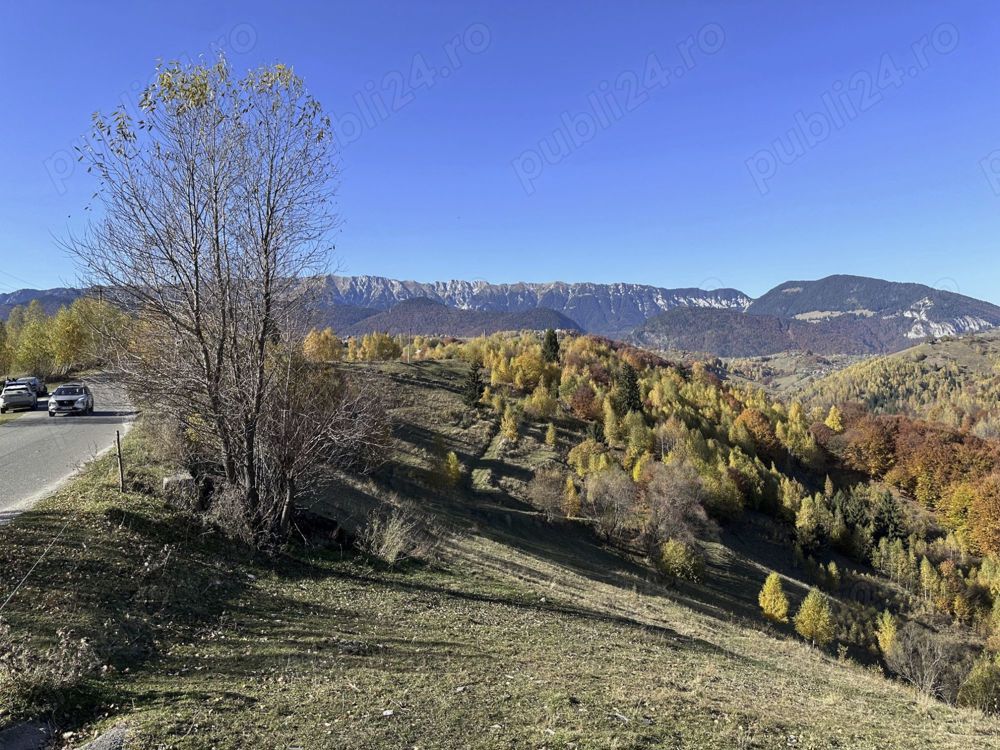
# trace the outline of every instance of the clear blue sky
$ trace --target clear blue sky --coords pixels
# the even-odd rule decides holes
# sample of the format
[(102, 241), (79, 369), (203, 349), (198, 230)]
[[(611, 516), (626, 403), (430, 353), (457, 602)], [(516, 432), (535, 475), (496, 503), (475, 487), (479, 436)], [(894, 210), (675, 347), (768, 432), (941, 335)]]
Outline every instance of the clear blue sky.
[(236, 69), (274, 61), (290, 63), (337, 120), (343, 147), (336, 258), (343, 272), (428, 280), (441, 279), (633, 281), (668, 286), (734, 286), (756, 296), (781, 281), (844, 273), (917, 281), (1000, 302), (1000, 150), (1000, 88), (1000, 7), (994, 2), (564, 2), (189, 2), (8, 3), (0, 30), (0, 291), (73, 282), (75, 273), (52, 239), (82, 225), (93, 181), (65, 159), (96, 109), (108, 110), (149, 78), (157, 58), (191, 58), (223, 48)]

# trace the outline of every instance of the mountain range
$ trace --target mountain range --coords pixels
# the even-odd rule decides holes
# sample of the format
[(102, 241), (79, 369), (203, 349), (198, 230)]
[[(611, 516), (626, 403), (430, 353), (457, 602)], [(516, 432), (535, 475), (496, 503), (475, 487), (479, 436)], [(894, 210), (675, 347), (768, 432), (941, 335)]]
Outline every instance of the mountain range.
[[(555, 329), (581, 331), (580, 326), (565, 315), (548, 308), (537, 308), (512, 312), (490, 312), (479, 310), (466, 310), (450, 307), (436, 300), (418, 297), (405, 300), (384, 311), (366, 316), (349, 325), (343, 325), (335, 329), (343, 336), (356, 336), (377, 331), (391, 334), (432, 335), (444, 333), (455, 337), (470, 337), (502, 331)], [(350, 307), (353, 312), (364, 308)]]
[(609, 284), (556, 282), (542, 283), (493, 284), (482, 281), (465, 281), (429, 282), (401, 281), (375, 276), (324, 276), (320, 294), (322, 309), (345, 305), (377, 311), (387, 310), (402, 301), (417, 298), (427, 298), (457, 309), (497, 313), (512, 313), (547, 308), (563, 314), (584, 331), (615, 337), (623, 337), (651, 317), (678, 307), (714, 308), (744, 310), (752, 301), (750, 297), (735, 289), (704, 290), (691, 288), (671, 289), (647, 285), (620, 283)]
[(752, 302), (743, 311), (675, 309), (654, 317), (635, 329), (629, 337), (637, 343), (652, 348), (675, 349), (733, 357), (762, 356), (790, 350), (812, 351), (823, 354), (882, 354), (902, 350), (923, 339), (983, 331), (1000, 326), (1000, 306), (951, 292), (911, 283), (901, 283), (855, 276), (836, 275), (813, 281), (791, 281), (783, 283)]
[[(373, 330), (463, 336), (499, 330), (557, 328), (582, 331), (631, 341), (650, 348), (679, 350), (731, 357), (761, 356), (789, 350), (807, 350), (825, 354), (874, 354), (898, 351), (924, 339), (986, 330), (1000, 326), (1000, 306), (919, 284), (894, 282), (850, 275), (836, 275), (813, 281), (787, 281), (755, 299), (736, 289), (707, 290), (621, 283), (606, 284), (561, 282), (496, 284), (480, 281), (415, 282), (375, 276), (325, 276), (316, 278), (318, 320), (344, 335), (355, 335)], [(77, 289), (51, 289), (0, 294), (0, 317), (5, 317), (13, 306), (26, 304), (37, 298), (49, 313), (83, 293)]]

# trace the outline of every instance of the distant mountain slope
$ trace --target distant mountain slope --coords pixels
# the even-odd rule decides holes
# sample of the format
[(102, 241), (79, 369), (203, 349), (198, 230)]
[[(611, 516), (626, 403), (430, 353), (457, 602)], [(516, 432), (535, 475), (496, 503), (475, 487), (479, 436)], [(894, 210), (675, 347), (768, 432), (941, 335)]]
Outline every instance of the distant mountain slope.
[(795, 394), (805, 403), (826, 408), (833, 404), (860, 402), (866, 409), (878, 413), (904, 414), (960, 427), (971, 428), (982, 437), (1000, 437), (1000, 330), (928, 342), (891, 355), (869, 359), (809, 383)]
[(659, 349), (676, 349), (725, 357), (755, 357), (793, 350), (811, 351), (822, 354), (868, 354), (892, 352), (906, 345), (907, 322), (899, 320), (886, 321), (844, 316), (813, 322), (760, 314), (754, 315), (737, 311), (698, 309), (675, 309), (651, 319), (631, 333), (631, 340), (644, 347)]
[(585, 331), (609, 335), (623, 335), (652, 316), (677, 307), (702, 307), (743, 310), (750, 302), (750, 298), (737, 290), (668, 289), (639, 284), (548, 283), (491, 284), (481, 281), (416, 282), (395, 280), (376, 276), (327, 276), (320, 296), (324, 305), (346, 304), (364, 308), (388, 309), (406, 299), (427, 298), (455, 308), (494, 312), (520, 312), (541, 308), (549, 308), (565, 315)]
[(635, 330), (631, 337), (636, 344), (650, 348), (706, 353), (724, 357), (752, 356), (747, 353), (768, 354), (787, 350), (794, 347), (788, 322), (774, 316), (751, 316), (739, 311), (713, 310), (675, 309), (654, 317)]
[(71, 288), (54, 288), (45, 290), (25, 289), (9, 293), (0, 293), (0, 320), (6, 320), (11, 310), (17, 306), (26, 306), (37, 299), (48, 314), (56, 312), (61, 306), (70, 304), (83, 294), (83, 290)]
[(361, 321), (365, 319), (383, 312), (378, 309), (345, 304), (325, 305), (317, 311), (316, 316), (321, 325), (330, 327), (339, 334), (343, 334)]
[(912, 283), (901, 283), (848, 275), (836, 275), (813, 281), (789, 281), (774, 288), (748, 306), (747, 313), (757, 315), (767, 315), (816, 323), (835, 318), (885, 320), (888, 328), (896, 329), (895, 321), (901, 320), (907, 324), (904, 338), (913, 339), (985, 330), (1000, 325), (1000, 307), (962, 295)]
[(391, 309), (364, 318), (342, 332), (348, 335), (357, 335), (377, 331), (393, 334), (446, 335), (458, 337), (467, 337), (509, 330), (544, 330), (549, 328), (579, 331), (578, 325), (566, 316), (552, 310), (541, 308), (509, 313), (497, 313), (474, 310), (461, 310), (427, 298), (414, 298), (397, 304)]

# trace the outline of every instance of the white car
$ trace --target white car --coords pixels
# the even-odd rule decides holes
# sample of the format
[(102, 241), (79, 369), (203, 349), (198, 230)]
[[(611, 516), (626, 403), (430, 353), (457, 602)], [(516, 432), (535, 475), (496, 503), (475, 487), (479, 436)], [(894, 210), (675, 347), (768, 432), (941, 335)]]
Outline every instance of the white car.
[(19, 383), (8, 383), (3, 388), (2, 393), (0, 393), (0, 413), (4, 413), (12, 409), (23, 408), (34, 410), (37, 405), (37, 397), (35, 393), (27, 384)]
[(78, 383), (70, 383), (59, 386), (51, 395), (48, 401), (48, 413), (51, 418), (59, 414), (92, 414), (94, 410), (94, 400), (90, 389), (85, 385)]

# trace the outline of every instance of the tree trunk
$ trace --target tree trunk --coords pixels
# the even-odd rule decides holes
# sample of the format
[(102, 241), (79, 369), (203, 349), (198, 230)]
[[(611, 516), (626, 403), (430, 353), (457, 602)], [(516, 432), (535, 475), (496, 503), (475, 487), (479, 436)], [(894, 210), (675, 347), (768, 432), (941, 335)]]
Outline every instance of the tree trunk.
[(290, 478), (286, 480), (285, 492), (285, 496), (280, 519), (280, 528), (282, 532), (287, 532), (290, 526), (292, 511), (294, 506), (295, 488), (295, 483), (294, 479)]

